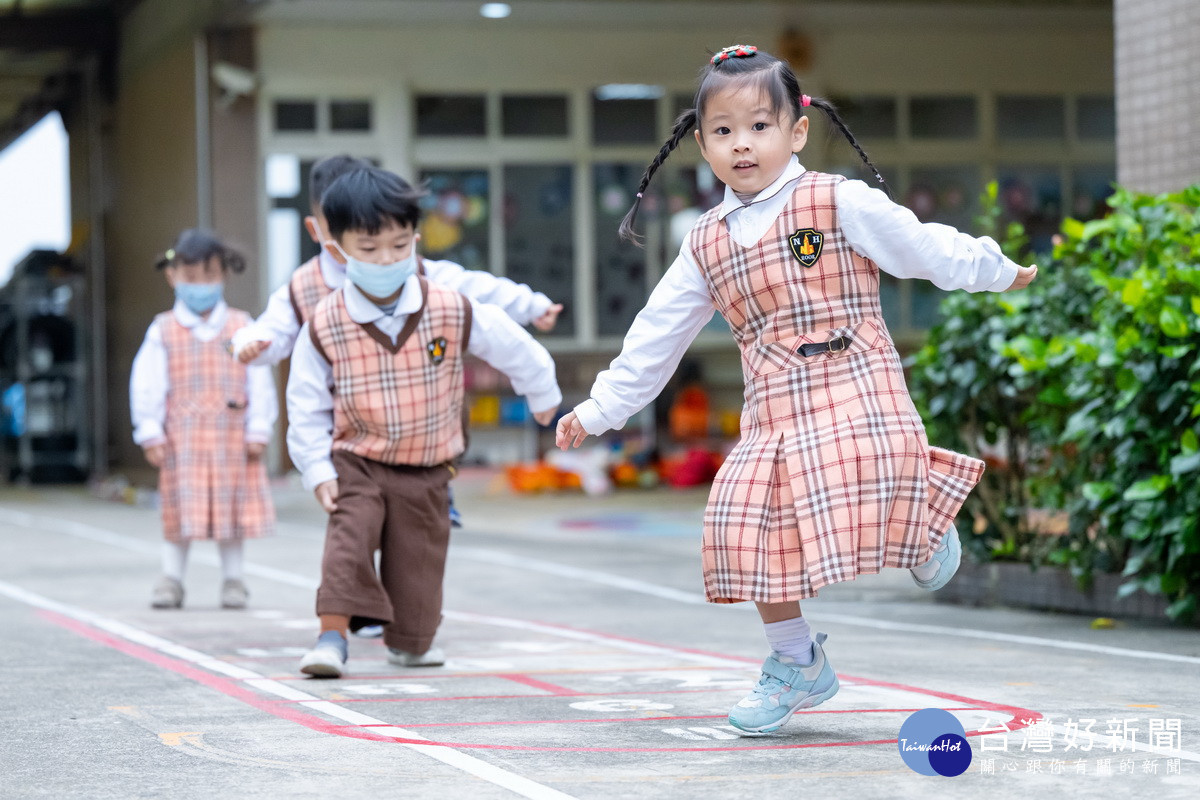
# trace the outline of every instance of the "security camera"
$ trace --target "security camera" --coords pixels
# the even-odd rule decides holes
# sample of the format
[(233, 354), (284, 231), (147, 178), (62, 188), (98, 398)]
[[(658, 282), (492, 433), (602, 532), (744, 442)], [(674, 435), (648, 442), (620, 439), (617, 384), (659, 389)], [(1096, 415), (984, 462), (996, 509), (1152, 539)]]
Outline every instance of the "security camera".
[(211, 66), (211, 78), (221, 90), (220, 106), (225, 109), (232, 104), (238, 97), (250, 95), (258, 87), (258, 78), (252, 70), (219, 60)]

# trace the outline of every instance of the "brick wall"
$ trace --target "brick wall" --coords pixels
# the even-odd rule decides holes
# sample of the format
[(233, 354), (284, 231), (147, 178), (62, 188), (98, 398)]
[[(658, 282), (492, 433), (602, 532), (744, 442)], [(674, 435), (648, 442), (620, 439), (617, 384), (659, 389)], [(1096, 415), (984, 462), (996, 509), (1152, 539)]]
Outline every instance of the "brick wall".
[(1115, 27), (1118, 182), (1131, 188), (1152, 193), (1173, 190), (1200, 181), (1200, 0), (1115, 0)]

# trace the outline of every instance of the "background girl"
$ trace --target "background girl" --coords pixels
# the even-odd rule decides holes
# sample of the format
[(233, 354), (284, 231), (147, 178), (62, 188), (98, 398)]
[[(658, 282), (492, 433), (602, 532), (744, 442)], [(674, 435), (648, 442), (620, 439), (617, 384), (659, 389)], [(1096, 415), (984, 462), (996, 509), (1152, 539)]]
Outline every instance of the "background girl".
[(131, 377), (131, 406), (135, 442), (142, 447), (148, 462), (158, 469), (164, 538), (163, 575), (153, 588), (153, 608), (180, 608), (184, 599), (183, 579), (189, 545), (194, 540), (215, 540), (219, 549), (223, 579), (220, 594), (222, 608), (243, 608), (248, 594), (242, 578), (242, 540), (271, 534), (275, 519), (262, 457), (277, 414), (276, 392), (269, 367), (246, 367), (232, 358), (230, 342), (235, 331), (251, 322), (248, 313), (226, 306), (222, 296), (227, 273), (243, 271), (244, 259), (209, 232), (192, 229), (183, 232), (157, 265), (177, 296), (173, 308), (156, 316), (134, 360)]
[(640, 200), (656, 170), (693, 128), (703, 157), (726, 187), (724, 202), (697, 221), (679, 254), (632, 325), (618, 359), (597, 377), (589, 399), (559, 421), (558, 445), (564, 448), (619, 427), (660, 392), (688, 346), (716, 309), (722, 313), (740, 346), (746, 387), (740, 438), (716, 477), (706, 511), (702, 552), (706, 598), (713, 603), (756, 601), (771, 649), (754, 690), (730, 711), (730, 724), (749, 732), (775, 731), (798, 709), (817, 705), (837, 693), (838, 681), (823, 651), (824, 633), (813, 637), (797, 601), (815, 596), (819, 587), (890, 567), (909, 568), (922, 588), (940, 589), (957, 569), (960, 550), (952, 519), (984, 470), (982, 461), (929, 446), (904, 382), (901, 361), (881, 316), (878, 270), (903, 278), (924, 277), (944, 289), (1001, 291), (1026, 287), (1037, 271), (1008, 261), (992, 239), (975, 239), (943, 225), (920, 223), (912, 213), (862, 182), (804, 170), (794, 155), (807, 143), (807, 107), (821, 108), (882, 184), (883, 179), (829, 102), (804, 95), (789, 65), (751, 46), (735, 45), (715, 54), (702, 73), (693, 108), (678, 117), (671, 136), (647, 169), (620, 232), (630, 239)]

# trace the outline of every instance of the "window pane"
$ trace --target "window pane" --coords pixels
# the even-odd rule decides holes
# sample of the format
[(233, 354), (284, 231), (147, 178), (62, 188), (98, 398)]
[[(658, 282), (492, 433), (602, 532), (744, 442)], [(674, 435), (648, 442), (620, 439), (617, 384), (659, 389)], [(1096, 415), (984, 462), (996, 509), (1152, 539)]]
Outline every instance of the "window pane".
[(975, 138), (977, 134), (976, 100), (972, 97), (927, 97), (911, 99), (911, 134), (914, 138), (953, 139), (962, 139)]
[[(850, 130), (862, 144), (874, 139), (896, 139), (898, 131), (897, 103), (895, 97), (859, 96), (839, 98), (834, 101), (840, 116)], [(844, 138), (840, 132), (835, 132), (835, 137)], [(819, 113), (815, 116), (824, 116)]]
[(370, 131), (372, 126), (372, 106), (370, 101), (360, 100), (335, 100), (330, 102), (330, 128), (334, 131), (345, 132)]
[(568, 135), (568, 111), (567, 98), (562, 96), (507, 96), (502, 99), (502, 128), (504, 136), (526, 136), (559, 137)]
[(484, 95), (459, 96), (451, 95), (421, 95), (416, 98), (417, 132), (418, 136), (484, 136), (486, 132), (486, 107)]
[(657, 141), (656, 99), (615, 99), (603, 100), (593, 96), (592, 106), (593, 118), (593, 143), (601, 144), (653, 143)]
[(1116, 179), (1116, 171), (1113, 165), (1082, 166), (1076, 167), (1072, 173), (1072, 199), (1070, 216), (1080, 220), (1088, 220), (1105, 216), (1109, 210), (1105, 202), (1113, 191), (1112, 185)]
[(974, 226), (974, 219), (978, 212), (978, 201), (982, 188), (979, 167), (972, 165), (942, 167), (915, 167), (911, 169), (909, 187), (904, 199), (904, 204), (915, 213), (922, 222), (937, 222), (949, 225), (964, 231), (970, 231)]
[(274, 103), (274, 123), (276, 131), (315, 131), (317, 127), (317, 114), (315, 101), (293, 100), (279, 100)]
[(1115, 140), (1115, 115), (1114, 98), (1110, 96), (1087, 96), (1078, 98), (1076, 126), (1078, 139), (1101, 140), (1111, 141)]
[(997, 136), (1001, 142), (1018, 140), (1041, 139), (1051, 139), (1062, 140), (1065, 135), (1065, 100), (1060, 97), (1000, 96), (997, 100)]
[(1051, 237), (1057, 232), (1061, 222), (1062, 206), (1062, 190), (1059, 170), (1055, 167), (1039, 166), (1001, 166), (997, 170), (1000, 194), (999, 198), (1004, 222), (1016, 221), (1024, 225), (1035, 252), (1048, 252), (1051, 248)]
[[(594, 218), (596, 246), (596, 266), (595, 287), (599, 335), (623, 336), (648, 297), (646, 251), (620, 239), (618, 233), (619, 225), (632, 203), (645, 166), (628, 164), (598, 164), (593, 167), (594, 189)], [(655, 223), (654, 209), (659, 205), (659, 195), (647, 193), (639, 212), (638, 229), (645, 230), (645, 225)]]
[(551, 335), (568, 337), (576, 334), (576, 324), (572, 311), (574, 292), (574, 236), (571, 205), (573, 188), (572, 171), (570, 165), (505, 166), (504, 175), (505, 205), (504, 209), (506, 276), (544, 293), (556, 302), (564, 302), (566, 306)]
[(486, 170), (423, 170), (420, 175), (420, 180), (427, 183), (429, 192), (421, 202), (424, 212), (421, 227), (420, 252), (431, 259), (453, 261), (470, 270), (490, 270), (489, 224), (489, 176)]

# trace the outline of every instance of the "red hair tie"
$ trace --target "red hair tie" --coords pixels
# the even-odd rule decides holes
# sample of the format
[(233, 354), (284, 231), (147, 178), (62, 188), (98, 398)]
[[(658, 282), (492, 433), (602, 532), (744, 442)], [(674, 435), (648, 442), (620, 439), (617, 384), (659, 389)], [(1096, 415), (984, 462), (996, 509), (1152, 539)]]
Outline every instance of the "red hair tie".
[(802, 94), (800, 97), (802, 107), (807, 107), (811, 105), (811, 97), (806, 94)]
[(757, 46), (743, 45), (733, 45), (722, 49), (711, 58), (711, 63), (715, 65), (731, 57), (735, 57), (740, 58), (753, 56), (758, 50)]

